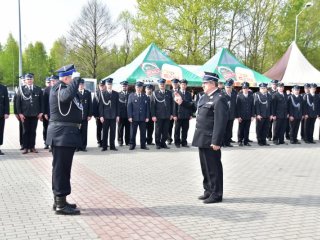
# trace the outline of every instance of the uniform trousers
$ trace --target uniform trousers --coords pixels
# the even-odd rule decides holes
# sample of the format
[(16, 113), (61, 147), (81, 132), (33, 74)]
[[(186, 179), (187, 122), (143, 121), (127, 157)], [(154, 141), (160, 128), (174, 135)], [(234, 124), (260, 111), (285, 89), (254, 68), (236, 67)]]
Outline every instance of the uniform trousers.
[[(119, 145), (122, 145), (124, 143), (127, 145), (129, 144), (130, 138), (130, 121), (129, 123), (128, 118), (120, 118), (118, 124), (118, 132), (117, 130), (118, 137), (118, 141)], [(123, 140), (123, 135), (124, 137), (124, 142)]]
[(227, 121), (226, 129), (224, 137), (224, 143), (225, 145), (229, 145), (231, 143), (232, 135), (233, 127), (234, 119), (230, 120)]
[(43, 117), (43, 138), (44, 142), (46, 142), (47, 130), (49, 122), (46, 118)]
[(81, 147), (82, 149), (86, 149), (87, 145), (87, 141), (88, 129), (88, 121), (86, 120), (82, 120), (81, 125), (80, 131), (82, 142), (81, 140), (82, 144)]
[(170, 124), (170, 119), (157, 119), (155, 126), (155, 141), (157, 146), (165, 146), (166, 141), (168, 137), (169, 126)]
[(115, 146), (115, 142), (116, 124), (116, 119), (104, 119), (103, 126), (103, 147), (105, 147), (105, 149), (108, 145), (108, 140), (109, 132), (110, 130), (109, 146), (112, 148), (116, 147)]
[(273, 118), (271, 121), (270, 119), (269, 127), (267, 135), (267, 138), (272, 139), (273, 135), (273, 127), (274, 123)]
[(301, 120), (302, 119), (295, 119), (292, 121), (290, 121), (290, 142), (297, 142), (297, 136)]
[(140, 135), (140, 142), (141, 148), (147, 147), (146, 146), (146, 122), (144, 121), (134, 121), (131, 123), (130, 132), (130, 145), (134, 146), (135, 148), (136, 144), (136, 136), (138, 127), (139, 127)]
[(221, 160), (221, 151), (219, 150), (215, 151), (211, 148), (199, 148), (199, 153), (201, 169), (203, 177), (203, 187), (205, 191), (211, 194), (214, 194), (215, 197), (222, 197), (223, 193), (223, 170)]
[(38, 118), (36, 117), (25, 117), (25, 119), (23, 123), (23, 145), (24, 149), (31, 149), (35, 147), (36, 133), (37, 126), (38, 122)]
[(185, 146), (187, 145), (187, 139), (189, 127), (189, 118), (187, 119), (177, 119), (177, 121), (175, 121), (174, 141), (176, 145), (180, 145)]
[(146, 123), (146, 136), (147, 134), (146, 140), (147, 144), (151, 144), (153, 141), (154, 124), (155, 123), (151, 120), (151, 116), (149, 119), (149, 122)]
[(70, 180), (72, 163), (75, 150), (75, 147), (52, 146), (51, 145), (52, 149), (53, 160), (52, 165), (52, 187), (53, 193), (55, 196), (62, 197), (69, 195), (71, 192), (71, 187)]
[(168, 141), (172, 142), (173, 141), (172, 136), (173, 127), (175, 123), (174, 120), (170, 120), (170, 122), (168, 132), (168, 139), (167, 137)]
[(263, 118), (260, 120), (256, 119), (256, 131), (258, 143), (266, 143), (267, 133), (268, 133), (270, 121), (269, 118)]
[(273, 141), (275, 142), (284, 143), (284, 137), (286, 129), (287, 118), (278, 118), (274, 121), (273, 122)]
[(249, 132), (251, 123), (251, 119), (247, 120), (241, 119), (243, 120), (239, 123), (238, 134), (238, 142), (242, 142), (246, 144), (249, 142)]
[(3, 143), (4, 128), (5, 124), (5, 118), (4, 117), (0, 117), (0, 145), (4, 144)]
[(304, 140), (309, 142), (313, 142), (314, 140), (313, 136), (314, 132), (315, 122), (316, 122), (316, 118), (310, 118), (310, 117), (306, 119), (305, 120), (304, 132), (305, 136), (304, 134), (305, 137)]
[(302, 126), (300, 131), (300, 135), (302, 140), (305, 140), (305, 119), (303, 119), (305, 118), (301, 119), (301, 126)]
[(96, 117), (96, 136), (97, 142), (98, 144), (102, 144), (102, 133), (103, 125), (98, 117), (97, 119)]

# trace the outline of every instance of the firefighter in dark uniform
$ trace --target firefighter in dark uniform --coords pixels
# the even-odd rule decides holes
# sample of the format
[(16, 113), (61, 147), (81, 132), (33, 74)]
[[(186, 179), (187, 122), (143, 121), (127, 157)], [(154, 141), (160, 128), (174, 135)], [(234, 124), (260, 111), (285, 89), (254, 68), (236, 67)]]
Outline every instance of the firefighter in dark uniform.
[(286, 127), (286, 124), (288, 116), (288, 98), (285, 92), (284, 91), (284, 84), (282, 83), (278, 83), (277, 86), (278, 90), (277, 92), (272, 94), (272, 104), (273, 126), (273, 141), (274, 145), (285, 144), (284, 139)]
[[(300, 131), (301, 139), (304, 140), (305, 140), (305, 118), (302, 118), (301, 121), (301, 127)], [(310, 85), (311, 84), (307, 83), (305, 84), (304, 85), (304, 93), (301, 93), (302, 98), (304, 98), (304, 94), (305, 95), (310, 93)]]
[(292, 87), (292, 93), (288, 101), (289, 122), (290, 126), (290, 143), (293, 144), (299, 144), (301, 143), (297, 140), (297, 136), (300, 125), (301, 120), (303, 116), (303, 97), (299, 94), (300, 90), (300, 86), (296, 85)]
[[(50, 81), (50, 77), (47, 77), (45, 82), (45, 86), (46, 86), (43, 90), (43, 98), (42, 105), (43, 111), (42, 109), (43, 116), (42, 120), (43, 126), (43, 137), (44, 143), (46, 142), (47, 130), (49, 121), (48, 118), (45, 118), (45, 115), (48, 115), (48, 109), (47, 109), (49, 106), (49, 96), (51, 88)], [(49, 146), (45, 144), (44, 150), (45, 149), (49, 149)]]
[[(286, 121), (286, 124), (285, 137), (287, 140), (290, 140), (290, 125), (289, 116)], [(288, 99), (289, 100), (291, 96), (291, 92), (288, 88), (288, 90), (286, 90), (286, 94)], [(288, 111), (289, 111), (288, 105), (287, 107)]]
[(172, 92), (165, 89), (165, 79), (158, 79), (159, 86), (159, 90), (155, 90), (153, 93), (151, 103), (151, 113), (152, 119), (155, 123), (155, 135), (156, 149), (162, 149), (160, 148), (169, 149), (169, 148), (166, 144), (166, 139), (167, 141), (170, 122), (173, 118), (172, 113), (173, 103)]
[(266, 141), (268, 131), (271, 118), (272, 118), (272, 99), (271, 95), (267, 92), (267, 84), (265, 83), (260, 83), (259, 86), (259, 92), (255, 93), (254, 104), (255, 104), (256, 126), (256, 130), (258, 145), (261, 146), (269, 146)]
[[(149, 112), (149, 117), (148, 115), (149, 120), (146, 124), (146, 141), (147, 145), (154, 145), (153, 141), (154, 123), (152, 120), (151, 113), (151, 109)], [(145, 88), (146, 96), (148, 97), (150, 105), (149, 108), (151, 107), (151, 101), (153, 90), (153, 85), (151, 84), (147, 84)]]
[(305, 125), (301, 127), (304, 127), (304, 132), (305, 136), (304, 141), (309, 144), (312, 143), (312, 144), (316, 143), (313, 139), (315, 122), (317, 118), (320, 114), (320, 102), (319, 95), (316, 95), (316, 92), (317, 84), (314, 83), (310, 84), (310, 93), (304, 95), (303, 100)]
[(233, 91), (233, 90), (232, 86), (234, 81), (231, 79), (229, 80), (227, 80), (225, 84), (225, 89), (222, 91), (225, 95), (226, 100), (227, 98), (228, 108), (229, 106), (228, 113), (228, 119), (225, 133), (224, 142), (223, 146), (228, 147), (233, 147), (233, 145), (231, 145), (233, 128), (233, 125), (235, 117), (236, 107), (236, 103), (237, 93)]
[[(1, 84), (0, 85), (0, 147), (3, 143), (3, 137), (5, 124), (5, 120), (8, 119), (9, 115), (9, 100), (7, 87)], [(4, 155), (4, 154), (0, 149), (0, 155)]]
[[(177, 79), (172, 79), (171, 81), (172, 87), (171, 91), (172, 95), (172, 98), (174, 98), (174, 94), (177, 92), (179, 92), (179, 85), (180, 81)], [(173, 141), (172, 136), (173, 128), (175, 123), (174, 119), (171, 119), (170, 122), (168, 133), (168, 137), (167, 142), (170, 146)]]
[(236, 106), (236, 119), (237, 117), (239, 123), (238, 134), (238, 142), (239, 146), (251, 146), (249, 142), (249, 134), (251, 122), (254, 118), (254, 100), (253, 95), (249, 90), (249, 83), (247, 82), (243, 82), (242, 85), (242, 91), (237, 95)]
[(95, 119), (96, 123), (96, 136), (98, 147), (102, 147), (102, 132), (103, 126), (100, 120), (99, 111), (99, 106), (101, 99), (101, 92), (105, 91), (105, 80), (100, 80), (99, 83), (98, 88), (94, 96), (92, 105), (93, 107), (93, 115)]
[[(206, 72), (203, 78), (204, 85), (204, 91), (205, 93), (198, 103), (198, 107), (196, 121), (196, 127), (193, 139), (192, 145), (199, 148), (199, 155), (203, 178), (203, 182), (204, 194), (198, 198), (204, 201), (205, 204), (222, 202), (223, 194), (223, 172), (221, 160), (221, 147), (223, 142), (226, 126), (228, 119), (228, 105), (225, 97), (217, 87), (217, 83), (219, 78), (218, 74)], [(181, 98), (176, 96), (174, 100), (178, 103), (184, 104)]]
[(86, 152), (87, 150), (87, 144), (88, 126), (88, 122), (91, 120), (92, 116), (92, 101), (91, 92), (85, 89), (84, 82), (82, 78), (79, 82), (79, 88), (77, 94), (77, 96), (83, 108), (83, 112), (81, 126), (80, 130), (82, 142), (82, 145), (75, 151), (82, 151)]
[(130, 123), (128, 120), (127, 108), (128, 102), (128, 98), (130, 93), (128, 91), (128, 82), (123, 80), (120, 84), (122, 85), (122, 90), (119, 94), (119, 113), (118, 132), (118, 142), (119, 146), (123, 146), (124, 142), (126, 144), (124, 145), (129, 145), (130, 137)]
[[(19, 89), (18, 87), (15, 92), (15, 95), (13, 99), (13, 106), (14, 114), (16, 117), (19, 123), (19, 138), (20, 150), (23, 150), (23, 125), (21, 120), (17, 111), (17, 101), (19, 94), (18, 95)], [(19, 79), (21, 85), (23, 86), (24, 84), (24, 76), (20, 76)]]
[(150, 100), (145, 93), (142, 93), (143, 87), (143, 82), (138, 81), (135, 86), (136, 92), (129, 95), (127, 110), (128, 112), (128, 119), (131, 125), (130, 132), (130, 146), (129, 150), (134, 150), (136, 146), (136, 137), (137, 129), (139, 126), (140, 136), (140, 148), (146, 150), (150, 150), (146, 145), (146, 124), (149, 120), (150, 112)]
[(119, 120), (119, 95), (116, 91), (112, 90), (112, 85), (113, 79), (111, 78), (107, 78), (106, 80), (106, 84), (107, 86), (106, 91), (102, 92), (100, 101), (99, 106), (99, 111), (100, 121), (102, 122), (103, 126), (103, 144), (102, 151), (106, 151), (108, 148), (108, 139), (109, 137), (110, 150), (117, 151), (117, 149), (115, 145), (116, 124)]
[[(178, 104), (174, 102), (173, 109), (173, 117), (175, 122), (174, 135), (174, 142), (176, 147), (180, 149), (180, 146), (185, 147), (189, 147), (187, 141), (188, 132), (189, 128), (189, 122), (192, 118), (193, 113), (192, 109), (179, 105)], [(180, 82), (180, 89), (178, 92), (184, 102), (188, 102), (190, 103), (192, 102), (192, 98), (191, 93), (187, 91), (187, 87), (188, 81), (184, 79), (183, 78)]]
[[(277, 86), (279, 81), (277, 80), (272, 80), (271, 83), (271, 87), (269, 91), (269, 95), (270, 94), (272, 98), (274, 94), (277, 93)], [(270, 142), (272, 139), (272, 135), (273, 125), (274, 119), (271, 119), (270, 121), (268, 133), (267, 137)]]
[(50, 117), (47, 135), (47, 139), (46, 144), (51, 146), (53, 158), (52, 183), (52, 188), (54, 196), (54, 201), (53, 208), (57, 214), (70, 215), (75, 215), (80, 214), (80, 211), (75, 204), (71, 204), (67, 202), (66, 198), (71, 192), (70, 178), (73, 158), (75, 149), (81, 146), (81, 135), (79, 130), (81, 125), (83, 109), (77, 95), (78, 88), (80, 80), (80, 74), (76, 72), (74, 65), (67, 65), (58, 70), (60, 81), (58, 81), (56, 85), (52, 86), (49, 99), (50, 109)]
[(34, 75), (28, 72), (25, 76), (26, 85), (22, 86), (18, 94), (17, 103), (17, 113), (18, 113), (23, 125), (23, 147), (24, 149), (23, 154), (27, 154), (29, 150), (34, 153), (39, 152), (35, 148), (36, 136), (36, 132), (38, 121), (42, 119), (43, 112), (42, 104), (43, 98), (43, 94), (41, 88), (33, 84), (34, 79)]

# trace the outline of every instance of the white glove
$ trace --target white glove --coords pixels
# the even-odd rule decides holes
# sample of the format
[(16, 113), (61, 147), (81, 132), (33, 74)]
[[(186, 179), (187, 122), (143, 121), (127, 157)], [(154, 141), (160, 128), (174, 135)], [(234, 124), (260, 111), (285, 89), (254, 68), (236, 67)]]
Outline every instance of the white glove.
[(79, 78), (80, 77), (80, 73), (78, 72), (73, 72), (72, 75), (72, 79)]

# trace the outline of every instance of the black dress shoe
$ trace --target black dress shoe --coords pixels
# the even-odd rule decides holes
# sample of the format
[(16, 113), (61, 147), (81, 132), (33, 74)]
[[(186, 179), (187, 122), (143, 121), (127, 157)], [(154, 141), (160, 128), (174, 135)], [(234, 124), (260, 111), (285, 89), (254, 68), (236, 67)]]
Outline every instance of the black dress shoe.
[(245, 146), (251, 146), (251, 144), (249, 143), (244, 143)]
[(250, 143), (254, 142), (253, 141), (249, 139), (248, 142)]
[(21, 145), (20, 150), (24, 150), (24, 147), (22, 146)]
[(182, 145), (182, 147), (189, 148), (189, 145), (185, 144), (187, 145)]
[(225, 144), (225, 147), (233, 147), (233, 144), (232, 146), (229, 142), (229, 144)]
[(301, 144), (301, 142), (297, 141), (295, 141), (295, 144)]
[(262, 143), (258, 143), (259, 146), (264, 146), (264, 144)]
[(129, 150), (134, 150), (135, 148), (135, 146), (131, 145), (130, 144)]
[(270, 146), (270, 144), (266, 143), (262, 144), (265, 146)]
[(107, 151), (109, 149), (106, 147), (102, 147), (101, 151)]
[(241, 142), (238, 143), (239, 146), (243, 146), (243, 143)]
[(211, 194), (211, 196), (203, 201), (203, 203), (207, 204), (216, 203), (222, 202), (222, 196), (220, 197), (212, 196)]
[(82, 148), (81, 151), (86, 152), (87, 152), (87, 149), (86, 148)]
[[(77, 208), (77, 205), (76, 204), (68, 203), (66, 200), (66, 205), (67, 205), (72, 208), (75, 209)], [(56, 202), (56, 201), (54, 198), (53, 210), (55, 211), (56, 209), (56, 205), (57, 207)]]
[(165, 149), (170, 149), (166, 144), (161, 147)]
[(235, 141), (231, 139), (230, 142), (231, 143), (235, 143)]
[(312, 144), (316, 144), (316, 142), (314, 141), (309, 142)]
[(197, 198), (200, 200), (204, 200), (210, 197), (211, 193), (209, 192), (203, 192), (205, 193)]
[(117, 151), (118, 151), (118, 149), (114, 147), (110, 147), (110, 150)]
[(179, 144), (175, 144), (176, 148), (180, 148), (180, 145)]
[(161, 149), (161, 146), (157, 145), (156, 148), (157, 149)]
[(79, 148), (76, 148), (75, 152), (79, 152)]
[(4, 154), (0, 149), (0, 155), (4, 155)]
[(156, 145), (153, 143), (147, 143), (147, 145)]
[(71, 206), (70, 204), (67, 204), (66, 199), (66, 197), (57, 197), (55, 198), (56, 200), (55, 202), (56, 206), (55, 213), (59, 215), (78, 215), (80, 214), (80, 210), (72, 207)]
[(45, 145), (44, 149), (49, 149), (49, 145)]
[(276, 145), (280, 145), (280, 144), (278, 141), (274, 141), (273, 144)]
[(149, 148), (145, 146), (140, 148), (144, 150), (149, 150)]

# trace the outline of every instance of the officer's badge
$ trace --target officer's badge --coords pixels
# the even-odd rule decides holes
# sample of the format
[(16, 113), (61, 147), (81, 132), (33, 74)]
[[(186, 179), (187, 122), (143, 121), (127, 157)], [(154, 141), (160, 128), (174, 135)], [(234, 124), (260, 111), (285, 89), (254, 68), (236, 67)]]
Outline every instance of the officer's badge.
[(137, 99), (135, 99), (134, 102), (137, 102)]

